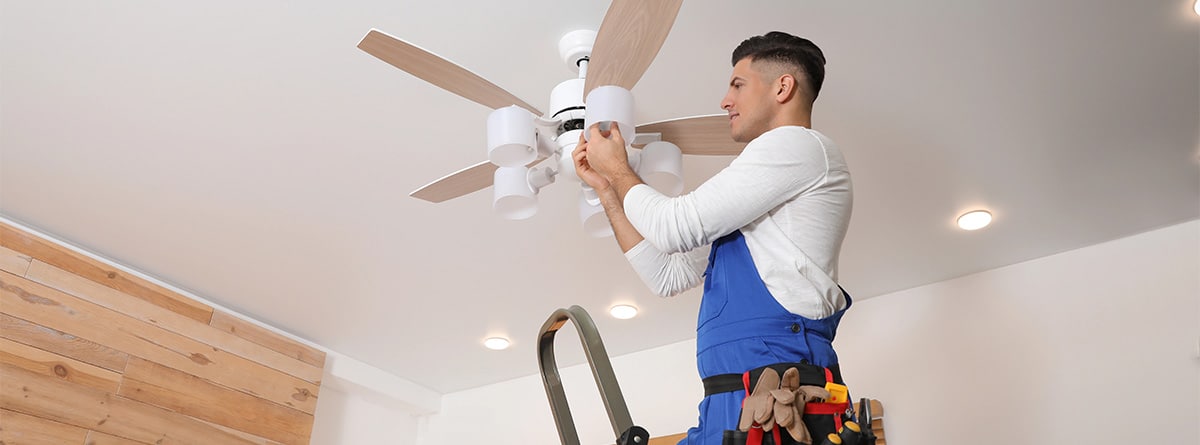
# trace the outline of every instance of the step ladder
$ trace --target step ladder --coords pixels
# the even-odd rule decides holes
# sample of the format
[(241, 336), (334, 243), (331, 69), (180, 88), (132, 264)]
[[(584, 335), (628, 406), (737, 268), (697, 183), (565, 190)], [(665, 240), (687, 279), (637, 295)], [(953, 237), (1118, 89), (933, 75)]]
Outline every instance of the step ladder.
[(569, 321), (576, 327), (587, 360), (600, 393), (616, 438), (616, 445), (648, 445), (650, 435), (644, 428), (634, 425), (612, 368), (610, 360), (593, 320), (583, 308), (577, 305), (554, 311), (540, 329), (538, 347), (539, 367), (562, 445), (581, 445), (570, 411), (554, 355), (554, 339), (557, 332)]

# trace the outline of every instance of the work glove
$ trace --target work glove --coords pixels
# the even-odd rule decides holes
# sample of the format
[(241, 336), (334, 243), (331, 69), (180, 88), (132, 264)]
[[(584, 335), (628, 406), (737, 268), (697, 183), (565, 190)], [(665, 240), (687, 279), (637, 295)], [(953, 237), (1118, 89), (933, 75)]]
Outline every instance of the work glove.
[(802, 417), (806, 403), (815, 400), (827, 400), (831, 394), (823, 388), (816, 386), (800, 386), (799, 371), (795, 368), (789, 368), (782, 377), (779, 389), (771, 391), (774, 401), (774, 418), (780, 427), (786, 429), (793, 439), (802, 444), (811, 445), (813, 441)]
[(774, 369), (768, 368), (762, 372), (754, 389), (744, 400), (738, 429), (742, 431), (748, 431), (756, 423), (760, 425), (764, 431), (770, 431), (774, 426), (775, 422), (772, 412), (774, 408), (775, 402), (771, 392), (779, 388), (780, 380), (779, 374)]

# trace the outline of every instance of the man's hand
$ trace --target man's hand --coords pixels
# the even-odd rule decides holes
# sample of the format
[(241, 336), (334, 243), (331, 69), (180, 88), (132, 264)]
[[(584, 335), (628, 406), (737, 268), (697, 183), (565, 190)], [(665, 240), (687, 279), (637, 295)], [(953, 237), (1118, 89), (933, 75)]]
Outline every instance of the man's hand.
[(581, 133), (578, 144), (572, 154), (573, 161), (577, 176), (586, 184), (591, 187), (599, 193), (604, 193), (608, 192), (610, 188), (610, 184), (608, 180), (597, 172), (589, 163), (588, 154), (589, 143), (585, 140), (583, 133)]
[[(617, 205), (623, 201), (626, 194), (632, 187), (643, 183), (628, 163), (628, 155), (625, 149), (625, 143), (617, 123), (612, 121), (610, 130), (606, 132), (600, 130), (598, 123), (587, 129), (589, 140), (585, 142), (582, 137), (574, 155), (577, 173), (580, 177), (601, 195), (611, 190), (615, 196)], [(580, 166), (587, 166), (581, 171)]]
[(587, 129), (589, 137), (587, 158), (591, 168), (610, 181), (615, 177), (623, 175), (635, 175), (628, 163), (628, 155), (626, 151), (626, 145), (617, 122), (613, 121), (608, 132), (601, 131), (598, 123)]

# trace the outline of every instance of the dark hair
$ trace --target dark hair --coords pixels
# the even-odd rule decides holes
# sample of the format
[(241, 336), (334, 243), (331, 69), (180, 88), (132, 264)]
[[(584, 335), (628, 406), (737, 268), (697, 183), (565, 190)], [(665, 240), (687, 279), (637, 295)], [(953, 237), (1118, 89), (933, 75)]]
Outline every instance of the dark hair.
[(774, 31), (761, 36), (756, 36), (746, 39), (732, 52), (732, 65), (736, 65), (741, 60), (749, 57), (751, 61), (764, 61), (777, 62), (793, 66), (803, 71), (814, 101), (819, 93), (824, 77), (824, 67), (826, 60), (821, 49), (809, 40), (782, 32)]

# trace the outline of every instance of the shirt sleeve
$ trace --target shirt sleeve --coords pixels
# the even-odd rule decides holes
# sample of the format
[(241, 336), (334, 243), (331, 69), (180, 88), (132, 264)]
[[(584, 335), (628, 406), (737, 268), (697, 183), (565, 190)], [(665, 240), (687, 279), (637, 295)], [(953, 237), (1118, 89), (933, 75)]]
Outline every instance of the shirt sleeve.
[(692, 288), (702, 282), (709, 249), (705, 248), (699, 248), (688, 252), (669, 254), (663, 252), (647, 241), (643, 240), (624, 254), (631, 265), (646, 284), (655, 294), (665, 297), (673, 296)]
[(827, 177), (828, 167), (823, 144), (815, 134), (803, 127), (781, 127), (766, 133), (750, 142), (741, 154), (727, 167), (699, 186), (694, 192), (678, 197), (668, 197), (643, 184), (631, 188), (624, 198), (624, 210), (630, 222), (644, 238), (665, 254), (688, 252), (747, 225), (805, 190), (818, 186)]

